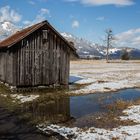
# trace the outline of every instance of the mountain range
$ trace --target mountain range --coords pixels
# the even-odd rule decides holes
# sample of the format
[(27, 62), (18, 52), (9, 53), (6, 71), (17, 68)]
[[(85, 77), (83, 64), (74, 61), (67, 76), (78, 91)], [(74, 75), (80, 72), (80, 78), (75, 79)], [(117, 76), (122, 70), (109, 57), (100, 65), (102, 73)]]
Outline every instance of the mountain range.
[[(103, 45), (99, 45), (101, 44), (94, 43), (82, 38), (77, 37), (69, 33), (66, 33), (64, 32), (60, 34), (69, 41), (74, 43), (74, 45), (77, 50), (77, 52), (80, 58), (98, 58), (96, 59), (105, 58), (106, 56), (106, 47)], [(127, 50), (129, 53), (131, 59), (140, 59), (140, 50), (138, 49), (126, 47), (111, 47), (109, 50), (109, 55), (110, 59), (119, 59), (121, 56), (124, 50)], [(8, 21), (4, 21), (6, 22), (0, 23), (0, 40), (2, 40), (14, 33), (20, 30), (20, 28), (16, 26), (12, 23)]]
[[(94, 43), (82, 38), (79, 38), (75, 36), (68, 33), (61, 33), (62, 36), (70, 42), (73, 42), (75, 47), (77, 50), (77, 52), (81, 59), (82, 58), (98, 58), (96, 59), (104, 58), (106, 57), (107, 51), (106, 47), (104, 45), (100, 45), (96, 43)], [(140, 59), (140, 50), (138, 49), (127, 47), (113, 47), (109, 48), (109, 58), (112, 59), (120, 59), (121, 57), (121, 56), (126, 49), (129, 54), (131, 60), (132, 59)]]

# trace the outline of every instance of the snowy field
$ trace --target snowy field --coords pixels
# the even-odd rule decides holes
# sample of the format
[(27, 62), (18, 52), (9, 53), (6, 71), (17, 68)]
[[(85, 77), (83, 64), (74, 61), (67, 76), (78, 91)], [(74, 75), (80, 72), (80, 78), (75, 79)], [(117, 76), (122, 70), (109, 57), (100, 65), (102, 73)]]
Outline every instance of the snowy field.
[[(48, 126), (44, 124), (41, 124), (37, 126), (42, 131), (47, 133), (48, 130), (50, 130), (58, 133), (63, 136), (67, 139), (80, 140), (140, 140), (140, 124), (135, 125), (131, 126), (121, 126), (117, 128), (115, 128), (111, 130), (107, 129), (109, 130), (98, 128), (92, 127), (86, 130), (81, 129), (76, 127), (72, 128), (61, 126), (56, 125), (52, 125)], [(125, 112), (126, 116), (121, 116), (120, 119), (125, 120), (127, 119), (132, 120), (138, 123), (140, 123), (140, 105), (136, 106), (133, 106), (125, 110), (124, 109), (124, 114)]]
[(111, 63), (106, 63), (106, 61), (104, 60), (80, 60), (76, 61), (71, 61), (70, 72), (71, 77), (70, 80), (73, 84), (73, 82), (81, 85), (81, 88), (80, 89), (71, 91), (72, 93), (79, 94), (85, 94), (99, 92), (105, 92), (116, 91), (121, 89), (130, 88), (140, 87), (140, 61), (115, 61)]

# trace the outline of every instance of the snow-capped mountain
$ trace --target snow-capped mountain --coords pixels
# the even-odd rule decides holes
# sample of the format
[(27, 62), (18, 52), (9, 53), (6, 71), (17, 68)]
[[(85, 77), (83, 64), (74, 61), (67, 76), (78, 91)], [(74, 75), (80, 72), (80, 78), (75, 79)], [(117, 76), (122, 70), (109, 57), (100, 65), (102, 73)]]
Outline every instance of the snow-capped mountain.
[(65, 33), (60, 34), (69, 41), (74, 43), (75, 46), (77, 50), (77, 54), (78, 52), (79, 56), (83, 57), (86, 56), (91, 56), (100, 57), (104, 55), (105, 54), (104, 49), (105, 51), (105, 47), (103, 46), (99, 46), (99, 45), (86, 40), (86, 39), (76, 37), (73, 35)]
[[(77, 52), (81, 58), (105, 58), (106, 56), (107, 51), (105, 46), (104, 46), (94, 43), (91, 42), (86, 40), (86, 39), (76, 37), (73, 35), (66, 33), (61, 33), (62, 36), (69, 41), (74, 43), (75, 47), (77, 50)], [(140, 50), (132, 48), (120, 47), (122, 48), (115, 47), (113, 47), (109, 49), (109, 57), (113, 59), (119, 59), (121, 56), (125, 48), (129, 53), (130, 57), (133, 59), (140, 59)]]
[(18, 31), (20, 29), (12, 23), (8, 21), (6, 21), (1, 23), (0, 24), (0, 40), (2, 40), (14, 33)]

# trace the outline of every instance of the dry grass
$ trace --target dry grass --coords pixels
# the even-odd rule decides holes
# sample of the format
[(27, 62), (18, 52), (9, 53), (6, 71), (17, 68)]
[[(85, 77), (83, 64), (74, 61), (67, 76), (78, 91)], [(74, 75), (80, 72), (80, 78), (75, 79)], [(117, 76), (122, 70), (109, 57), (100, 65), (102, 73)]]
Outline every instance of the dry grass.
[(11, 92), (9, 88), (4, 85), (5, 84), (0, 83), (0, 94), (10, 94)]
[(112, 140), (120, 140), (120, 138), (118, 137), (113, 137)]
[[(72, 93), (72, 90), (80, 90), (82, 88), (86, 87), (86, 86), (89, 86), (91, 83), (85, 83), (85, 84), (74, 84), (72, 85), (73, 89), (71, 90)], [(74, 96), (74, 94), (72, 94)], [(70, 90), (69, 90), (70, 91)]]
[(119, 111), (119, 112), (127, 108), (132, 105), (133, 105), (133, 102), (131, 101), (124, 101), (120, 99), (111, 104), (107, 105), (108, 110), (111, 112), (115, 112)]
[[(89, 60), (79, 59), (77, 60), (72, 60), (71, 63), (75, 64), (73, 63), (78, 64), (79, 62), (83, 64), (89, 63), (88, 64), (94, 63), (95, 64), (103, 63), (107, 63), (105, 59), (99, 60)], [(124, 61), (126, 60), (121, 60), (117, 59), (119, 60), (109, 60), (109, 63), (140, 63), (140, 60), (132, 60)]]
[(133, 102), (129, 101), (117, 100), (117, 101), (111, 104), (109, 104), (103, 107), (107, 111), (103, 113), (97, 113), (92, 115), (88, 115), (83, 117), (76, 120), (72, 120), (65, 125), (67, 125), (71, 127), (75, 127), (76, 126), (82, 128), (87, 128), (92, 127), (101, 128), (110, 129), (115, 128), (119, 126), (127, 126), (134, 125), (138, 124), (136, 123), (131, 120), (120, 120), (119, 116), (120, 116), (124, 115), (122, 111), (125, 109), (126, 109), (130, 106), (133, 105)]

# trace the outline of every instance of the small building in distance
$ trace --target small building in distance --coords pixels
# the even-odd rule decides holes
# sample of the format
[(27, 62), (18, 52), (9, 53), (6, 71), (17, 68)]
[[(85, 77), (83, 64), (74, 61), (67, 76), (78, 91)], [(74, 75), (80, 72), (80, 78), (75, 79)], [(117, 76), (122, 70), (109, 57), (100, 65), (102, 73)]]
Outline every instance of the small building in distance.
[(17, 32), (11, 36), (4, 40), (0, 42), (0, 81), (1, 81), (10, 85), (10, 86), (21, 87), (47, 86), (52, 85), (67, 85), (69, 81), (69, 75), (70, 55), (77, 56), (75, 47), (74, 46), (61, 36), (48, 22), (49, 21), (44, 21), (29, 27)]

